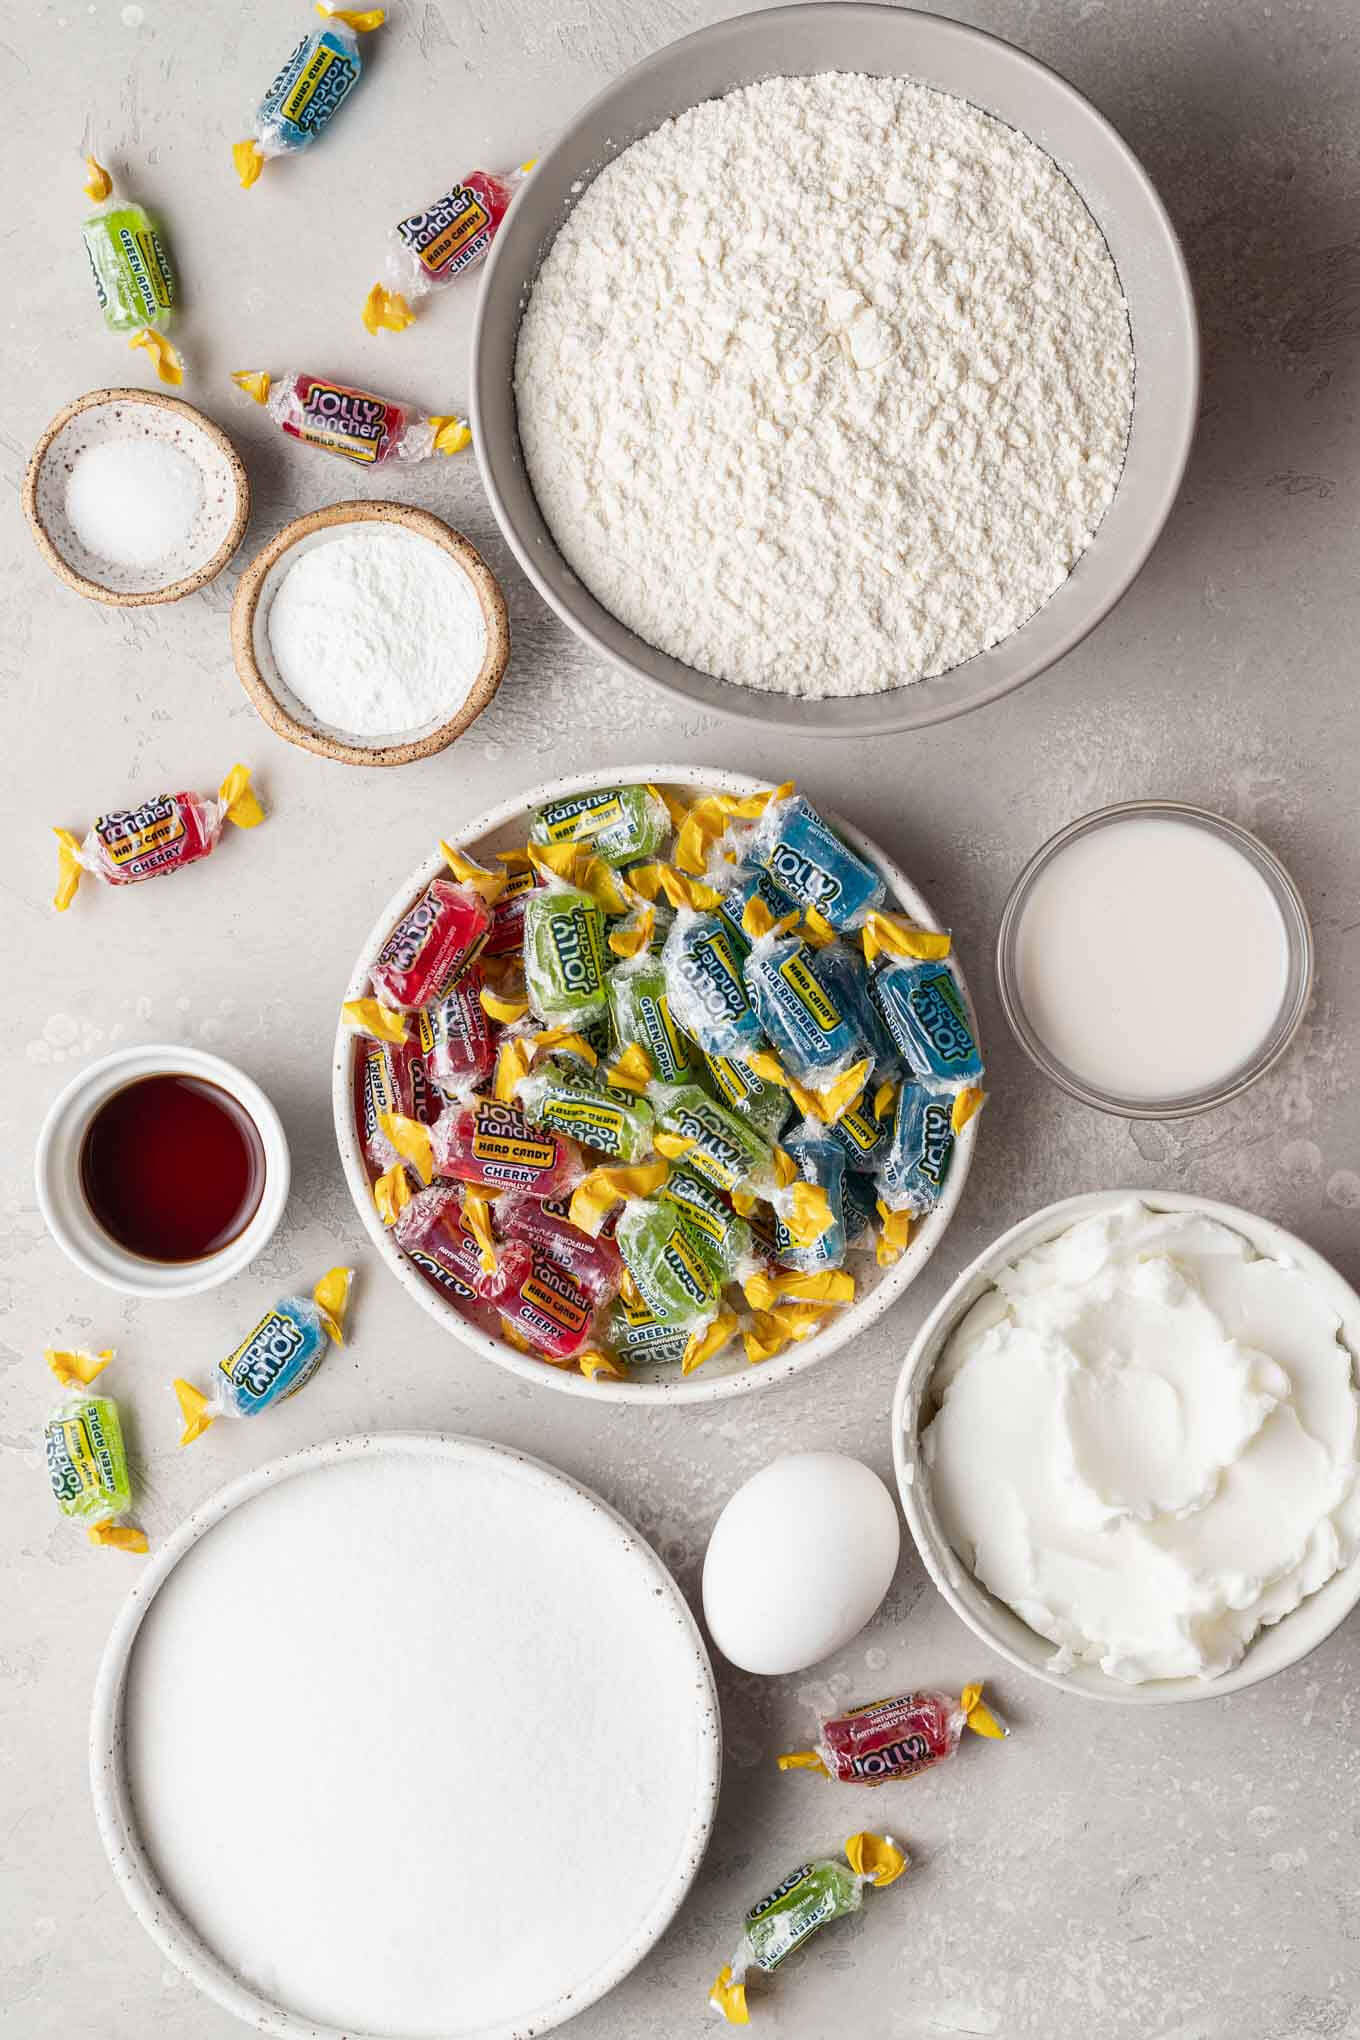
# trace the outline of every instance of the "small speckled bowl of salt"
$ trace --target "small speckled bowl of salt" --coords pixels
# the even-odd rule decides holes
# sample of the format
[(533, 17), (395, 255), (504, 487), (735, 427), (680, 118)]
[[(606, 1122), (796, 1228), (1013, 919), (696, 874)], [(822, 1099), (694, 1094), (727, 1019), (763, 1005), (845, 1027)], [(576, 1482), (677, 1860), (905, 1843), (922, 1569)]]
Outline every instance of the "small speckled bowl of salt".
[(233, 648), (240, 677), (257, 710), (279, 735), (336, 761), (359, 764), (396, 764), (431, 755), (461, 735), (494, 695), (509, 654), (508, 621), (500, 587), (471, 543), (427, 512), (396, 504), (352, 502), (331, 506), (288, 525), (251, 565), (239, 584), (232, 612)]
[(125, 607), (167, 602), (195, 592), (218, 574), (238, 548), (250, 513), (250, 490), (244, 468), (226, 435), (189, 405), (154, 391), (114, 389), (92, 392), (69, 405), (51, 422), (32, 454), (24, 485), (24, 508), (40, 551), (66, 585), (88, 598)]

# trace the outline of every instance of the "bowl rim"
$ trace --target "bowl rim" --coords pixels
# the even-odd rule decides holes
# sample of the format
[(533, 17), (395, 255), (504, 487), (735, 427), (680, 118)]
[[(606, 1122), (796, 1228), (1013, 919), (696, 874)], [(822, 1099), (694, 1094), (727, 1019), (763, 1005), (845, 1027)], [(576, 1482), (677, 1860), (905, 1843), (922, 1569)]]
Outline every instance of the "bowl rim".
[[(1289, 1668), (1322, 1644), (1360, 1603), (1360, 1553), (1278, 1622), (1260, 1630), (1236, 1666), (1210, 1681), (1189, 1677), (1124, 1684), (1091, 1664), (1056, 1673), (1047, 1662), (1056, 1649), (978, 1582), (952, 1552), (930, 1506), (928, 1477), (916, 1445), (922, 1399), (945, 1341), (971, 1306), (994, 1284), (995, 1275), (1020, 1254), (1058, 1236), (1079, 1221), (1136, 1201), (1156, 1212), (1189, 1211), (1215, 1219), (1243, 1237), (1260, 1254), (1293, 1262), (1318, 1287), (1341, 1321), (1341, 1336), (1360, 1366), (1360, 1296), (1323, 1255), (1273, 1220), (1205, 1196), (1171, 1190), (1127, 1188), (1080, 1193), (1045, 1206), (1005, 1229), (958, 1274), (913, 1338), (899, 1372), (890, 1418), (893, 1463), (903, 1511), (921, 1562), (944, 1601), (982, 1642), (1017, 1669), (1063, 1693), (1096, 1702), (1141, 1706), (1195, 1703), (1225, 1698)], [(1289, 1645), (1269, 1645), (1287, 1634)]]
[[(362, 766), (396, 766), (432, 756), (448, 747), (471, 726), (493, 699), (509, 662), (510, 646), (509, 611), (501, 585), (480, 552), (465, 535), (427, 509), (389, 500), (352, 499), (320, 507), (288, 522), (249, 563), (237, 584), (231, 608), (230, 633), (235, 668), (244, 690), (261, 718), (277, 735), (330, 761)], [(271, 686), (256, 659), (253, 632), (266, 577), (283, 555), (314, 532), (345, 524), (390, 523), (437, 544), (466, 574), (477, 597), (486, 628), (486, 648), (480, 669), (457, 711), (425, 736), (402, 742), (366, 746), (316, 732), (291, 714)]]
[[(382, 1224), (373, 1205), (370, 1174), (359, 1143), (354, 1110), (355, 1064), (362, 1038), (339, 1022), (332, 1055), (332, 1113), (343, 1172), (353, 1202), (371, 1242), (404, 1289), (450, 1334), (477, 1353), (531, 1384), (604, 1401), (661, 1407), (712, 1402), (756, 1391), (787, 1380), (830, 1355), (876, 1321), (908, 1289), (929, 1261), (961, 1201), (976, 1144), (979, 1113), (960, 1131), (941, 1201), (914, 1231), (902, 1258), (883, 1273), (872, 1289), (845, 1308), (822, 1331), (763, 1362), (729, 1374), (677, 1374), (654, 1381), (585, 1376), (519, 1351), (468, 1322), (405, 1260)], [(449, 840), (465, 850), (548, 801), (611, 783), (652, 783), (746, 794), (770, 790), (771, 780), (720, 768), (675, 762), (626, 764), (570, 774), (529, 788), (498, 803), (463, 824)], [(444, 857), (438, 851), (401, 882), (367, 933), (343, 997), (346, 1001), (367, 996), (370, 963), (396, 920), (430, 879), (448, 873)], [(891, 859), (854, 827), (828, 811), (828, 819), (884, 878), (892, 895), (926, 927), (942, 926), (929, 902)], [(950, 956), (972, 1024), (977, 1029), (976, 1010), (957, 958)]]
[[(517, 429), (508, 447), (488, 424), (487, 409), (493, 372), (486, 335), (499, 295), (517, 304), (511, 332), (516, 343), (529, 288), (524, 273), (511, 273), (514, 213), (493, 244), (475, 306), (471, 345), (469, 406), (474, 450), (487, 498), (505, 541), (543, 600), (597, 656), (685, 703), (803, 736), (858, 738), (931, 726), (996, 701), (1059, 663), (1106, 619), (1139, 575), (1165, 528), (1188, 466), (1198, 418), (1202, 373), (1200, 334), (1192, 279), (1174, 224), (1147, 170), (1108, 118), (1060, 73), (1005, 38), (943, 15), (866, 0), (805, 0), (721, 19), (653, 52), (593, 95), (534, 164), (535, 179), (552, 177), (584, 128), (620, 125), (613, 117), (648, 77), (708, 43), (734, 40), (759, 28), (777, 54), (780, 29), (825, 20), (847, 36), (856, 25), (888, 20), (936, 42), (1003, 50), (1008, 63), (1101, 132), (1107, 149), (1136, 184), (1157, 233), (1177, 311), (1179, 362), (1175, 416), (1162, 407), (1172, 433), (1158, 466), (1163, 479), (1095, 614), (1078, 613), (1046, 649), (1033, 650), (1010, 673), (1000, 673), (959, 698), (958, 677), (1017, 638), (1061, 603), (1116, 507), (1118, 489), (1082, 558), (1035, 615), (999, 644), (940, 675), (876, 694), (835, 699), (795, 697), (724, 682), (648, 645), (604, 608), (567, 564), (541, 515), (542, 533), (522, 534), (501, 487), (500, 474), (524, 468)], [(538, 261), (560, 228), (561, 216), (542, 240)], [(1079, 195), (1104, 233), (1091, 201), (1077, 184)], [(1068, 166), (1046, 150), (1072, 182)]]
[[(248, 474), (239, 454), (224, 430), (186, 401), (162, 391), (130, 387), (111, 387), (90, 391), (60, 409), (37, 440), (26, 467), (21, 494), (24, 513), (37, 547), (47, 564), (64, 584), (85, 598), (112, 606), (137, 607), (176, 601), (200, 590), (219, 575), (240, 546), (250, 517), (251, 492)], [(217, 551), (202, 565), (162, 588), (142, 591), (117, 591), (78, 573), (54, 545), (37, 505), (37, 482), (52, 443), (67, 424), (87, 410), (123, 403), (144, 404), (179, 413), (205, 434), (226, 460), (235, 492), (236, 507), (227, 533)]]
[[(1125, 1120), (1166, 1120), (1192, 1117), (1232, 1100), (1264, 1077), (1288, 1051), (1308, 1010), (1314, 984), (1315, 946), (1310, 917), (1300, 889), (1279, 857), (1261, 838), (1225, 816), (1191, 803), (1153, 799), (1135, 799), (1110, 804), (1073, 819), (1043, 842), (1020, 871), (1006, 899), (998, 929), (994, 965), (999, 1001), (1015, 1039), (1041, 1073), (1079, 1103)], [(1160, 817), (1196, 826), (1230, 844), (1256, 869), (1271, 891), (1284, 923), (1291, 962), (1297, 962), (1297, 980), (1259, 1050), (1218, 1086), (1164, 1100), (1126, 1099), (1084, 1082), (1052, 1053), (1028, 1018), (1020, 992), (1014, 950), (1023, 913), (1038, 877), (1070, 843), (1122, 819)]]
[(715, 1826), (722, 1772), (722, 1715), (710, 1652), (689, 1602), (664, 1562), (634, 1525), (594, 1489), (545, 1459), (506, 1443), (453, 1431), (394, 1430), (352, 1433), (302, 1447), (235, 1475), (195, 1505), (153, 1552), (118, 1610), (98, 1664), (90, 1710), (87, 1740), (89, 1782), (99, 1840), (128, 1905), (157, 1948), (202, 1993), (247, 2024), (286, 2040), (364, 2040), (351, 2026), (343, 2030), (278, 2005), (236, 1973), (196, 1930), (161, 1883), (138, 1826), (127, 1774), (123, 1721), (127, 1676), (140, 1627), (164, 1581), (197, 1543), (234, 1510), (287, 1479), (358, 1460), (397, 1453), (461, 1463), (481, 1461), (509, 1467), (539, 1487), (563, 1489), (604, 1520), (654, 1582), (695, 1656), (698, 1790), (682, 1860), (657, 1912), (616, 1957), (590, 1997), (566, 1998), (521, 2021), (502, 2022), (484, 2033), (481, 2040), (532, 2040), (609, 1994), (660, 1940), (694, 1886)]

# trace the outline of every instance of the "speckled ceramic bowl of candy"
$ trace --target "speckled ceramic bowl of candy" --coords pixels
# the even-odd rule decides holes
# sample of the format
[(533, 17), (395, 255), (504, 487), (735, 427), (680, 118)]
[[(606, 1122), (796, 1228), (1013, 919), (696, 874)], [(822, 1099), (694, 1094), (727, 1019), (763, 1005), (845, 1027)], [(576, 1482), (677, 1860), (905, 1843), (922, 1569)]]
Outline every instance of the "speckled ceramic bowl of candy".
[[(333, 1058), (333, 1111), (345, 1179), (375, 1247), (407, 1292), (456, 1339), (525, 1380), (618, 1402), (707, 1402), (774, 1385), (832, 1355), (884, 1314), (927, 1265), (963, 1194), (980, 1120), (968, 1109), (983, 1079), (973, 1003), (933, 907), (898, 867), (850, 823), (789, 797), (777, 809), (768, 782), (708, 768), (647, 764), (554, 780), (483, 813), (450, 839), (458, 864), (437, 851), (396, 889), (365, 940), (347, 990)], [(699, 892), (686, 902), (676, 821), (701, 803), (712, 827), (716, 801), (769, 813), (728, 816), (703, 850), (732, 921)], [(593, 793), (626, 789), (623, 838), (569, 844)], [(578, 1005), (577, 946), (602, 965), (604, 1008)], [(483, 911), (473, 867), (499, 871), (508, 852), (511, 886)], [(645, 1015), (649, 974), (663, 970), (669, 1007), (661, 1031)], [(783, 925), (799, 885), (814, 886), (825, 910)], [(699, 1285), (691, 1310), (662, 1308), (669, 1280)], [(736, 946), (736, 995), (713, 992), (711, 943), (721, 977)], [(480, 941), (480, 954), (448, 990), (449, 956)], [(531, 826), (559, 866), (526, 866)], [(606, 902), (600, 928), (584, 910), (584, 887)], [(521, 966), (534, 1004), (523, 1016), (514, 996)], [(856, 1103), (841, 1112), (867, 1060), (873, 1070)], [(929, 1009), (941, 1023), (913, 1041), (912, 1028)], [(424, 1014), (426, 964), (442, 984)], [(902, 1083), (903, 1045), (921, 1076)], [(867, 1018), (855, 996), (874, 979)], [(714, 1345), (698, 1365), (691, 1339)], [(800, 1042), (809, 1006), (821, 1019)], [(607, 900), (621, 881), (629, 904)], [(656, 924), (638, 904), (652, 894)]]

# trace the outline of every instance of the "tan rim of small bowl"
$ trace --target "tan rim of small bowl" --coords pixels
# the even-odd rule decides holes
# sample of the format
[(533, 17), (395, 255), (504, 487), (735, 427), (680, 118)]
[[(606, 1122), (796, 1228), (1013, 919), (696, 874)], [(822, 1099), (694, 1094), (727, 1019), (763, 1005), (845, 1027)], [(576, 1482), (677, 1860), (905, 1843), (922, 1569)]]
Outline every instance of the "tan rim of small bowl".
[[(216, 578), (238, 549), (250, 517), (251, 495), (247, 473), (233, 443), (219, 427), (188, 403), (159, 391), (127, 387), (109, 387), (88, 393), (63, 407), (47, 426), (30, 457), (22, 489), (23, 509), (39, 551), (61, 581), (80, 596), (110, 605), (132, 607), (166, 603), (191, 595)], [(236, 510), (226, 537), (216, 553), (202, 567), (163, 588), (143, 591), (116, 591), (77, 573), (55, 547), (37, 510), (37, 481), (44, 459), (54, 439), (71, 420), (90, 409), (121, 403), (143, 404), (184, 415), (214, 443), (228, 463), (236, 493)]]
[[(478, 717), (494, 697), (508, 662), (510, 643), (508, 614), (502, 588), (470, 540), (424, 509), (391, 502), (358, 500), (336, 503), (290, 522), (250, 564), (237, 586), (231, 614), (231, 641), (238, 675), (258, 714), (280, 737), (333, 761), (362, 766), (396, 766), (434, 755), (455, 741)], [(283, 554), (312, 532), (332, 526), (366, 521), (394, 524), (436, 543), (465, 571), (477, 595), (487, 630), (486, 652), (479, 673), (455, 716), (424, 736), (405, 743), (369, 746), (350, 744), (307, 727), (285, 708), (260, 670), (254, 651), (255, 618), (266, 575)]]

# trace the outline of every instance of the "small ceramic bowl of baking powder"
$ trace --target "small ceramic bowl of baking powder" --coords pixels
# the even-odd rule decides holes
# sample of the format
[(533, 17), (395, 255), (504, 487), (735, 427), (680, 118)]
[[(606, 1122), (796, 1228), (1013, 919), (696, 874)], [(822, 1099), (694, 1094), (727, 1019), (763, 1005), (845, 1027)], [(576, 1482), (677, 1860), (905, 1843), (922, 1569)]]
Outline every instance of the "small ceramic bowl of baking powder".
[(462, 735), (493, 698), (509, 658), (508, 616), (502, 589), (476, 548), (462, 535), (425, 510), (390, 502), (346, 501), (311, 513), (287, 525), (247, 568), (236, 589), (231, 620), (233, 654), (240, 679), (258, 713), (277, 734), (328, 759), (354, 765), (398, 765), (434, 755)]
[(244, 466), (226, 434), (191, 406), (158, 391), (112, 387), (91, 392), (62, 408), (41, 436), (30, 459), (23, 486), (24, 511), (43, 559), (66, 585), (85, 598), (122, 607), (174, 601), (196, 592), (219, 574), (239, 547), (250, 513), (250, 489)]

